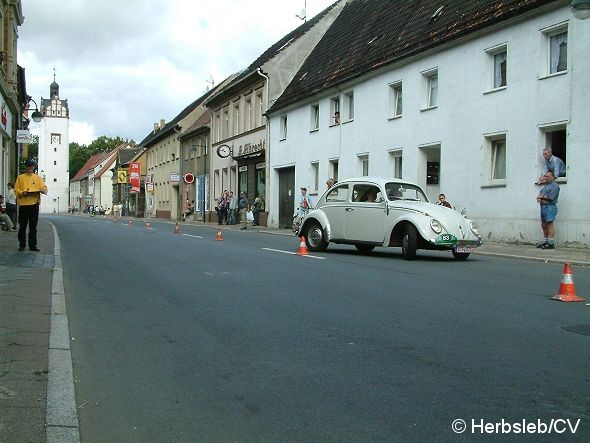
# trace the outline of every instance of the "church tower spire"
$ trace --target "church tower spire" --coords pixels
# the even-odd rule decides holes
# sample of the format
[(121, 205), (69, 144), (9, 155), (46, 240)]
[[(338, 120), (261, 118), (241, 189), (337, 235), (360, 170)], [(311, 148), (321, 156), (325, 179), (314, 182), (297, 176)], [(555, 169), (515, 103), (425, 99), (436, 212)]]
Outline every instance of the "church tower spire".
[(50, 88), (50, 99), (59, 98), (59, 86), (55, 78), (56, 78), (55, 67), (54, 69), (54, 81), (51, 83)]

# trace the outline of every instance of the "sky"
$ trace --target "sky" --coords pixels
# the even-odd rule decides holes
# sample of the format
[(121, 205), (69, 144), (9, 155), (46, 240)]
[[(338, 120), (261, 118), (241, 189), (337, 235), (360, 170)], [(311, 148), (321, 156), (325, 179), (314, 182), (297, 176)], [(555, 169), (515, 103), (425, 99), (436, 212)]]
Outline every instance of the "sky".
[[(296, 17), (307, 4), (307, 20), (311, 18), (336, 0), (22, 0), (24, 23), (19, 29), (18, 64), (24, 68), (27, 92), (40, 105), (40, 97), (47, 98), (55, 67), (56, 80), (60, 87), (60, 98), (67, 99), (70, 111), (70, 141), (85, 145), (101, 135), (131, 139), (140, 142), (153, 128), (153, 123), (163, 118), (169, 122), (185, 107), (204, 93), (211, 77), (216, 85), (228, 76), (245, 68), (270, 46), (304, 22)], [(34, 134), (38, 124), (31, 122), (30, 128)]]

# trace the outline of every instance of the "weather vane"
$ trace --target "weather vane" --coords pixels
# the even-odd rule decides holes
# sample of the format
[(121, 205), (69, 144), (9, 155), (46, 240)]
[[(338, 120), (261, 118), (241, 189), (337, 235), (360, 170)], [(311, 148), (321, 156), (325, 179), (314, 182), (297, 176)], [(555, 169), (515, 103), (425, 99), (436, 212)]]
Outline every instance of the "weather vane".
[(304, 7), (300, 13), (301, 14), (296, 14), (295, 16), (300, 19), (306, 22), (306, 0), (304, 0)]

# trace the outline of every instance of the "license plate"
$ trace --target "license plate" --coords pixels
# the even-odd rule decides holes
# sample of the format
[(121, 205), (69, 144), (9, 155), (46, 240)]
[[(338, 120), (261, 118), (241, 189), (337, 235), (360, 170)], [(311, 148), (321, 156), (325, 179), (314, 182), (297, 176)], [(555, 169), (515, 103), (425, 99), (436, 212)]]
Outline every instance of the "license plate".
[(436, 238), (435, 243), (437, 245), (454, 245), (457, 243), (457, 239), (454, 235), (448, 234), (441, 234)]
[(474, 249), (476, 248), (469, 246), (456, 246), (453, 250), (457, 253), (470, 253), (474, 252)]

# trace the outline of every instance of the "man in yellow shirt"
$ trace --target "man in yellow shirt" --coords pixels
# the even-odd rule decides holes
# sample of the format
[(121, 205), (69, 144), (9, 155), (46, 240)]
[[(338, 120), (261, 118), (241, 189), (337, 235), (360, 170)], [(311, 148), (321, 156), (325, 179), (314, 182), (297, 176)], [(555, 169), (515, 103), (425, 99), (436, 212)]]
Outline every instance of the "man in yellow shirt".
[(18, 176), (14, 186), (14, 190), (17, 197), (17, 203), (19, 207), (19, 228), (18, 232), (19, 246), (19, 251), (24, 251), (26, 244), (26, 234), (27, 224), (29, 227), (28, 243), (30, 251), (40, 251), (37, 247), (37, 227), (39, 212), (40, 198), (40, 194), (47, 194), (48, 190), (42, 178), (34, 173), (35, 162), (29, 159), (25, 163), (25, 173)]

